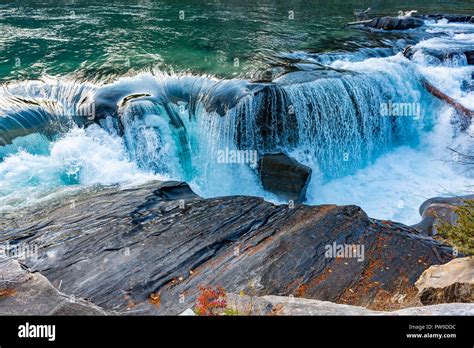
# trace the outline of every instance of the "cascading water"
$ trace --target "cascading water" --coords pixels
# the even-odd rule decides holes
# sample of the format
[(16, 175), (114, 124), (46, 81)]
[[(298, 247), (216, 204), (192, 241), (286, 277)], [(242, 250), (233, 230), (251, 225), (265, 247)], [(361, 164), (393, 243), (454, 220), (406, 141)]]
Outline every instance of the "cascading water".
[[(51, 80), (6, 86), (1, 94), (0, 138), (4, 146), (0, 148), (0, 183), (0, 210), (30, 204), (67, 188), (94, 184), (135, 183), (153, 179), (187, 180), (200, 195), (207, 196), (238, 194), (258, 195), (274, 201), (279, 200), (262, 189), (255, 166), (250, 163), (221, 163), (219, 152), (233, 150), (248, 150), (260, 153), (285, 152), (314, 169), (306, 203), (358, 204), (372, 217), (416, 223), (419, 203), (434, 195), (463, 193), (473, 183), (472, 174), (445, 162), (451, 155), (448, 146), (472, 152), (472, 140), (468, 132), (459, 132), (451, 122), (456, 118), (452, 109), (430, 95), (421, 82), (427, 78), (473, 109), (474, 91), (462, 89), (474, 70), (463, 60), (434, 61), (421, 47), (437, 48), (447, 44), (464, 49), (474, 45), (472, 34), (454, 32), (440, 39), (429, 39), (416, 45), (420, 50), (411, 61), (400, 55), (361, 59), (358, 51), (356, 59), (326, 59), (329, 66), (322, 75), (319, 71), (297, 71), (282, 76), (269, 83), (252, 83), (242, 80), (218, 80), (206, 76), (146, 74), (121, 79), (115, 83), (103, 86)], [(414, 105), (410, 114), (381, 116), (381, 107), (393, 103)], [(88, 109), (92, 104), (98, 113), (93, 120), (82, 117), (80, 110)], [(12, 98), (22, 98), (17, 104), (11, 102)], [(432, 30), (441, 30), (439, 26), (434, 25)]]
[(325, 179), (329, 180), (349, 174), (360, 168), (365, 167), (380, 155), (401, 144), (416, 145), (422, 130), (430, 127), (433, 117), (429, 113), (404, 117), (380, 117), (380, 106), (390, 100), (399, 101), (406, 100), (421, 104), (420, 110), (429, 110), (436, 102), (423, 92), (415, 72), (403, 64), (385, 60), (379, 67), (364, 73), (331, 78), (323, 78), (312, 82), (275, 85), (268, 94), (255, 100), (245, 100), (241, 110), (235, 117), (238, 129), (233, 131), (237, 143), (242, 147), (264, 152), (297, 150), (306, 156), (318, 169)]
[[(420, 110), (427, 110), (437, 102), (424, 93), (414, 71), (396, 62), (388, 62), (371, 74), (358, 74), (321, 79), (304, 83), (280, 83), (266, 85), (256, 93), (245, 97), (222, 117), (215, 112), (206, 112), (200, 102), (193, 118), (186, 107), (174, 106), (173, 114), (178, 114), (183, 124), (186, 141), (173, 139), (173, 128), (170, 124), (169, 113), (162, 105), (147, 101), (130, 105), (121, 116), (125, 123), (125, 138), (132, 157), (142, 167), (184, 178), (189, 175), (207, 186), (214, 184), (211, 173), (223, 171), (225, 166), (218, 164), (218, 152), (227, 149), (254, 150), (259, 153), (297, 150), (307, 155), (327, 180), (353, 173), (358, 169), (366, 166), (383, 153), (401, 144), (416, 145), (422, 130), (430, 127), (433, 117), (422, 114), (409, 117), (380, 117), (380, 104), (390, 99), (399, 100), (407, 98), (421, 104)], [(238, 193), (240, 189), (236, 188), (225, 193)], [(228, 176), (234, 176), (236, 168), (232, 168)], [(388, 66), (392, 68), (390, 72), (383, 72)]]

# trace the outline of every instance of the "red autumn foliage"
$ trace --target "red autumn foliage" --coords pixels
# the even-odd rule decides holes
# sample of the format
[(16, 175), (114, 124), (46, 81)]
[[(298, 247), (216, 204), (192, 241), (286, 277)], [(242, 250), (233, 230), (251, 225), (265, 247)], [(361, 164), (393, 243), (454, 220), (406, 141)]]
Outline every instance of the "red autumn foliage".
[(195, 310), (198, 315), (207, 316), (214, 316), (218, 315), (222, 310), (226, 309), (227, 305), (226, 297), (227, 297), (225, 290), (221, 287), (217, 287), (214, 289), (211, 287), (199, 286), (200, 294), (197, 300), (197, 304)]

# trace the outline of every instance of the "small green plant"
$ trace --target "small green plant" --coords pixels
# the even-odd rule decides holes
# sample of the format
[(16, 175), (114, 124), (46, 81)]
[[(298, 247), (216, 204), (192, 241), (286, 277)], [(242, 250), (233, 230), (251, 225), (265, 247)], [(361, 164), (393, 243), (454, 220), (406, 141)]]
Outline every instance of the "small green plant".
[(444, 239), (448, 243), (456, 248), (461, 253), (468, 255), (474, 254), (474, 200), (464, 200), (463, 204), (455, 208), (455, 212), (458, 218), (456, 224), (451, 224), (448, 222), (440, 220), (436, 225), (440, 237)]
[(231, 308), (226, 308), (223, 313), (225, 314), (223, 315), (230, 316), (238, 316), (242, 315), (238, 310)]

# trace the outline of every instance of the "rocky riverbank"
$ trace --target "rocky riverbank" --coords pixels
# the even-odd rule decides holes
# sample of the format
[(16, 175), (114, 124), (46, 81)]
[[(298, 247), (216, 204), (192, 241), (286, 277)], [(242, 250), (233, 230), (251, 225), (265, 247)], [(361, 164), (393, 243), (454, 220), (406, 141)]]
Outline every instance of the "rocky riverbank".
[[(89, 191), (63, 202), (52, 203), (3, 216), (0, 223), (2, 231), (0, 242), (14, 250), (35, 250), (20, 261), (26, 275), (21, 280), (7, 279), (14, 264), (5, 262), (2, 269), (4, 297), (0, 297), (0, 313), (17, 314), (8, 303), (24, 292), (26, 286), (45, 288), (57, 298), (81, 299), (79, 314), (101, 314), (105, 312), (119, 314), (178, 314), (195, 305), (200, 285), (221, 286), (230, 294), (243, 292), (247, 295), (258, 297), (271, 295), (333, 302), (339, 304), (365, 307), (371, 310), (393, 310), (422, 305), (415, 282), (429, 266), (447, 263), (454, 258), (452, 248), (410, 227), (393, 222), (370, 219), (358, 206), (337, 206), (275, 205), (257, 197), (237, 196), (204, 199), (196, 195), (187, 184), (178, 182), (153, 182), (134, 188), (110, 187)], [(32, 313), (71, 313), (70, 306), (63, 310), (50, 308), (45, 312), (39, 309), (38, 297), (31, 292), (19, 297)]]

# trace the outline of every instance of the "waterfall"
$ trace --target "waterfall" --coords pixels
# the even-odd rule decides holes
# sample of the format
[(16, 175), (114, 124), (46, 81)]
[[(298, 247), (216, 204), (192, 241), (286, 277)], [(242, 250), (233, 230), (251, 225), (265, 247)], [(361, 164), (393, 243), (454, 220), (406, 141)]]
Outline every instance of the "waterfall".
[[(299, 152), (326, 181), (352, 174), (370, 164), (381, 155), (400, 145), (414, 146), (418, 143), (421, 132), (428, 130), (433, 121), (433, 116), (429, 111), (436, 102), (423, 91), (416, 72), (407, 62), (386, 60), (371, 72), (352, 72), (335, 77), (324, 77), (302, 82), (294, 81), (288, 75), (283, 82), (256, 84), (240, 80), (220, 81), (206, 77), (150, 75), (123, 79), (118, 83), (93, 89), (74, 84), (66, 86), (59, 84), (23, 87), (21, 95), (38, 100), (53, 100), (58, 106), (55, 113), (35, 101), (32, 105), (0, 118), (3, 134), (14, 135), (11, 118), (19, 121), (25, 134), (36, 131), (47, 134), (44, 130), (60, 124), (71, 126), (71, 119), (78, 119), (78, 109), (84, 106), (84, 100), (99, 100), (103, 103), (95, 106), (99, 115), (97, 122), (111, 133), (122, 135), (129, 156), (140, 168), (187, 181), (197, 180), (202, 185), (209, 187), (216, 172), (226, 171), (229, 183), (236, 170), (250, 176), (255, 175), (255, 168), (229, 165), (226, 169), (217, 160), (218, 152), (226, 149), (255, 151), (260, 154), (271, 152)], [(391, 102), (420, 104), (423, 114), (400, 117), (381, 115), (381, 105)], [(57, 122), (66, 119), (70, 122)], [(228, 192), (240, 192), (236, 189)]]
[(416, 145), (421, 131), (430, 125), (433, 117), (429, 113), (404, 117), (385, 117), (381, 115), (381, 105), (390, 101), (420, 103), (420, 110), (426, 111), (434, 101), (423, 92), (415, 73), (400, 66), (391, 71), (380, 71), (369, 76), (364, 74), (347, 75), (339, 78), (325, 78), (301, 84), (277, 85), (268, 88), (268, 92), (253, 98), (246, 98), (232, 116), (235, 120), (235, 127), (230, 129), (237, 145), (242, 148), (255, 149), (262, 153), (278, 151), (288, 152), (297, 150), (311, 157), (328, 180), (347, 175), (371, 163), (379, 156), (397, 146), (404, 144)]
[[(210, 178), (212, 172), (224, 170), (217, 162), (218, 151), (227, 149), (254, 150), (261, 154), (269, 152), (292, 152), (297, 150), (315, 163), (326, 181), (351, 174), (371, 163), (381, 155), (400, 145), (415, 146), (419, 141), (420, 134), (432, 126), (434, 118), (431, 111), (438, 103), (423, 91), (416, 73), (408, 63), (387, 62), (369, 75), (364, 73), (348, 74), (335, 78), (322, 78), (302, 83), (266, 84), (240, 98), (236, 105), (221, 115), (215, 110), (209, 111), (205, 103), (210, 93), (186, 93), (190, 99), (183, 99), (176, 103), (158, 101), (147, 98), (129, 103), (120, 113), (126, 142), (131, 158), (143, 168), (152, 170), (188, 181), (197, 178), (203, 182)], [(421, 114), (401, 117), (381, 115), (381, 105), (392, 102), (418, 104)], [(233, 100), (234, 81), (220, 82), (220, 88), (230, 94), (225, 97)], [(236, 175), (231, 170), (229, 175)]]
[[(441, 88), (439, 80), (451, 89), (447, 91), (471, 108), (472, 92), (462, 90), (473, 72), (465, 60), (432, 61), (425, 46), (438, 47), (440, 42), (429, 39), (414, 47), (415, 52), (411, 61), (401, 55), (371, 54), (363, 60), (360, 51), (354, 59), (320, 57), (311, 59), (329, 62), (327, 67), (288, 73), (270, 82), (253, 82), (240, 79), (222, 80), (213, 77), (184, 74), (144, 73), (102, 85), (75, 81), (48, 79), (5, 85), (0, 93), (0, 180), (12, 187), (0, 189), (0, 208), (20, 206), (31, 198), (31, 192), (40, 197), (36, 187), (48, 187), (47, 194), (56, 187), (141, 181), (156, 178), (188, 181), (199, 194), (207, 197), (235, 194), (257, 195), (276, 201), (276, 197), (263, 190), (254, 163), (223, 163), (218, 156), (224, 151), (254, 151), (258, 154), (284, 152), (314, 169), (306, 203), (359, 204), (373, 216), (403, 220), (416, 219), (417, 206), (425, 197), (414, 193), (423, 183), (423, 177), (437, 173), (423, 190), (435, 196), (441, 185), (455, 192), (471, 183), (469, 177), (437, 164), (446, 161), (448, 145), (470, 150), (472, 139), (456, 131), (452, 110), (427, 92), (421, 81), (428, 78)], [(401, 197), (409, 202), (409, 211), (400, 211), (393, 207)], [(449, 43), (465, 40), (466, 36), (455, 34)], [(393, 105), (409, 108), (393, 114)], [(378, 195), (390, 195), (390, 206), (382, 207), (387, 198)], [(409, 180), (417, 185), (403, 184)]]

